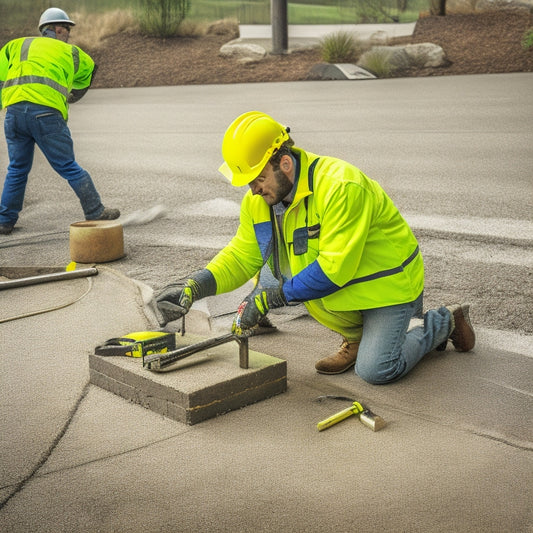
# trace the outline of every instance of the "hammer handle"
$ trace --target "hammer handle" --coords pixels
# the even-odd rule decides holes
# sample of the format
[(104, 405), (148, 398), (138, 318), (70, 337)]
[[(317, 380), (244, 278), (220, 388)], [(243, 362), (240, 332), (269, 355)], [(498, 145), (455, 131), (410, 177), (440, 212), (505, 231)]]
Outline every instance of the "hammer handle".
[(324, 430), (341, 421), (355, 414), (353, 406), (351, 406), (337, 413), (322, 421), (317, 424), (317, 429), (320, 431)]

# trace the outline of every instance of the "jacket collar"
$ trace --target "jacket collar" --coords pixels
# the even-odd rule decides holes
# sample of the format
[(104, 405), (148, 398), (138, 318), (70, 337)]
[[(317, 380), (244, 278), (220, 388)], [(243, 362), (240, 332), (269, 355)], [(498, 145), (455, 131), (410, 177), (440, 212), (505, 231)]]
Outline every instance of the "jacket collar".
[(304, 198), (312, 194), (312, 176), (309, 176), (309, 166), (312, 161), (318, 157), (297, 147), (293, 147), (292, 150), (297, 162), (296, 176), (297, 176), (296, 190), (292, 204), (296, 204)]

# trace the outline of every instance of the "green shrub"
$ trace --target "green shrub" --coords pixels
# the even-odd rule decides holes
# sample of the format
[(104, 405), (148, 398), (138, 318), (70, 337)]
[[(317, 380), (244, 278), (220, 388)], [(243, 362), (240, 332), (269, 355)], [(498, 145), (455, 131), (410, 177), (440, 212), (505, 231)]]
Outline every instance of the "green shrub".
[(319, 43), (322, 60), (328, 63), (345, 63), (355, 61), (359, 56), (362, 50), (362, 44), (352, 33), (344, 31), (339, 31), (325, 36)]
[(384, 49), (374, 48), (365, 53), (363, 58), (359, 63), (360, 66), (371, 72), (379, 78), (386, 78), (390, 76), (394, 70), (389, 60), (390, 56)]
[(522, 47), (527, 50), (533, 48), (533, 27), (526, 30), (526, 31), (523, 36), (522, 41)]
[(162, 38), (176, 36), (180, 25), (186, 17), (190, 9), (191, 0), (141, 0), (140, 5), (139, 20), (141, 32), (146, 35), (158, 37)]

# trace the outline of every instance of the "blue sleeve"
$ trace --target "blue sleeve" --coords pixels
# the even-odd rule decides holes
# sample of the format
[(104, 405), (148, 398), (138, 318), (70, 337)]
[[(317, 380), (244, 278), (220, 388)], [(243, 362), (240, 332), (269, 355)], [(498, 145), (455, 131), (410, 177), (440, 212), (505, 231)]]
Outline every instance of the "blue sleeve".
[(321, 298), (333, 293), (340, 289), (341, 287), (332, 282), (324, 273), (316, 260), (308, 266), (290, 280), (284, 283), (283, 287), (283, 291), (288, 302), (303, 302)]

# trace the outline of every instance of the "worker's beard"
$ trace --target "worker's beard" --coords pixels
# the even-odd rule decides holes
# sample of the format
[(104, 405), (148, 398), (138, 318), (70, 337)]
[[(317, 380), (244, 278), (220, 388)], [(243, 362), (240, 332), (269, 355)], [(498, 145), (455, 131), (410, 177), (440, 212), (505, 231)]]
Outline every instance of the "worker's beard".
[(280, 202), (288, 196), (292, 190), (293, 184), (282, 170), (279, 168), (274, 171), (274, 175), (278, 188), (276, 196), (275, 201), (272, 205), (274, 205)]

